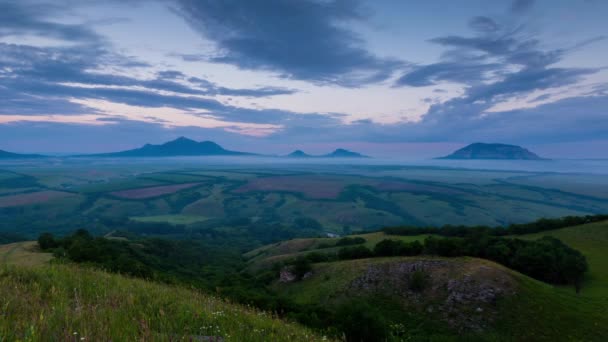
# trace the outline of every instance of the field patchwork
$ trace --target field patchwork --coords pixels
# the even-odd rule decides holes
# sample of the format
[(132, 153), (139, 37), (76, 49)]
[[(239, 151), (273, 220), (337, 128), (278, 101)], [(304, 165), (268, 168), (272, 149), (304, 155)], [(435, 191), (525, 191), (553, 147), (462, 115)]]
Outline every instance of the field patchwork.
[(126, 190), (112, 192), (111, 195), (122, 198), (129, 199), (143, 199), (152, 198), (174, 193), (179, 191), (197, 186), (202, 183), (184, 183), (186, 184), (181, 184), (161, 186), (143, 188)]
[(37, 192), (20, 194), (0, 197), (0, 208), (9, 207), (25, 206), (30, 205), (41, 203), (73, 196), (76, 196), (72, 193), (49, 190), (47, 191), (41, 191)]

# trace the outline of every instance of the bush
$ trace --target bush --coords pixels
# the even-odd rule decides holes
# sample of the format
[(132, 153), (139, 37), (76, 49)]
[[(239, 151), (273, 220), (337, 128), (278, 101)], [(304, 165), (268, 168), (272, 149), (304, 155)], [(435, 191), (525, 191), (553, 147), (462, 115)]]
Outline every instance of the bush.
[(53, 235), (54, 234), (48, 233), (44, 233), (39, 236), (38, 240), (38, 244), (39, 244), (41, 250), (47, 250), (52, 249), (58, 247), (58, 244)]
[(381, 310), (361, 299), (354, 299), (340, 305), (336, 311), (335, 316), (337, 327), (344, 332), (347, 341), (352, 342), (371, 341), (385, 341), (387, 337), (387, 323)]
[(368, 258), (374, 255), (371, 250), (364, 246), (357, 246), (355, 247), (346, 247), (339, 250), (338, 254), (338, 258), (341, 260), (355, 259)]
[(298, 257), (295, 261), (293, 265), (293, 269), (297, 280), (301, 280), (304, 276), (304, 275), (312, 270), (312, 267), (310, 261), (305, 257)]
[(408, 286), (411, 291), (418, 292), (422, 292), (427, 286), (429, 281), (428, 276), (426, 273), (421, 270), (416, 270), (410, 275), (409, 279)]
[(424, 251), (424, 246), (420, 242), (416, 241), (411, 242), (407, 243), (406, 242), (386, 239), (376, 244), (374, 248), (374, 254), (377, 256), (412, 256), (419, 255)]

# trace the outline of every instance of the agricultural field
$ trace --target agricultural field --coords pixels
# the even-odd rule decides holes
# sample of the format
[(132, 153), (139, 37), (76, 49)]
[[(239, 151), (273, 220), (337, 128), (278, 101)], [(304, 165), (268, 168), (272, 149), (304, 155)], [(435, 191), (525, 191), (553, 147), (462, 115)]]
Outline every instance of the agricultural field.
[(205, 221), (207, 218), (200, 216), (178, 215), (159, 215), (157, 216), (149, 216), (131, 217), (131, 220), (147, 223), (160, 223), (165, 222), (174, 225), (186, 225)]
[(168, 224), (223, 229), (234, 225), (235, 219), (240, 225), (256, 229), (266, 226), (281, 226), (323, 235), (327, 233), (344, 234), (395, 225), (436, 226), (447, 224), (484, 225), (496, 226), (531, 221), (541, 217), (596, 214), (608, 212), (608, 201), (603, 197), (608, 185), (604, 178), (594, 175), (536, 172), (455, 169), (433, 167), (388, 165), (270, 164), (211, 163), (195, 159), (170, 162), (161, 160), (131, 161), (84, 159), (59, 159), (52, 162), (0, 165), (0, 231), (20, 232), (32, 237), (41, 231), (68, 232), (83, 227), (104, 234), (114, 229), (116, 224), (136, 221), (141, 224)]

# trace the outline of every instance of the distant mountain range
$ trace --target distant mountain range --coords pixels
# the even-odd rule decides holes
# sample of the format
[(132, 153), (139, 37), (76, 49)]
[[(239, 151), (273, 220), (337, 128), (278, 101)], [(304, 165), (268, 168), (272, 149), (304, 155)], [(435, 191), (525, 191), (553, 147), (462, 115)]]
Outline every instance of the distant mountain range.
[(227, 150), (215, 143), (210, 141), (205, 141), (199, 142), (183, 137), (181, 137), (172, 141), (158, 145), (147, 144), (140, 148), (118, 152), (90, 155), (86, 156), (103, 157), (160, 157), (183, 156), (251, 156), (257, 154)]
[(304, 152), (300, 150), (297, 150), (287, 155), (286, 157), (291, 158), (369, 158), (369, 157), (356, 152), (351, 151), (343, 149), (337, 149), (331, 153), (323, 155), (311, 155)]
[(458, 150), (447, 156), (439, 158), (437, 159), (478, 160), (541, 160), (543, 159), (536, 154), (520, 146), (503, 144), (474, 143)]
[(40, 158), (44, 158), (45, 156), (37, 154), (21, 154), (9, 152), (2, 150), (0, 150), (0, 159), (23, 159)]

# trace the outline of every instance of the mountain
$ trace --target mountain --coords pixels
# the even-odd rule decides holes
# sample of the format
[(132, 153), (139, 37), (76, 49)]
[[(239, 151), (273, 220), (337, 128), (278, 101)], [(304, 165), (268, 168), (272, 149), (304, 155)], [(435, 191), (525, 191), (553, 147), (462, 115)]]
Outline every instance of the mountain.
[(351, 151), (344, 149), (337, 149), (331, 153), (322, 156), (320, 157), (329, 158), (369, 158), (369, 157), (356, 152)]
[(285, 157), (292, 158), (369, 158), (369, 157), (356, 152), (351, 151), (343, 149), (337, 149), (331, 153), (323, 155), (311, 155), (304, 152), (300, 150), (296, 150), (289, 154)]
[(308, 158), (315, 157), (300, 150), (297, 150), (287, 155), (286, 157), (293, 158)]
[(9, 152), (2, 150), (0, 150), (0, 159), (21, 159), (38, 158), (42, 158), (46, 156), (35, 154), (20, 154)]
[(236, 156), (255, 155), (250, 153), (227, 150), (214, 142), (208, 141), (197, 142), (193, 140), (183, 137), (171, 141), (160, 145), (147, 144), (140, 148), (136, 149), (119, 152), (93, 155), (91, 156), (106, 157), (160, 157), (183, 156)]
[(543, 159), (534, 153), (520, 146), (503, 144), (474, 143), (458, 150), (447, 156), (439, 158), (437, 159), (458, 159), (463, 160), (488, 159), (511, 160), (539, 160)]

